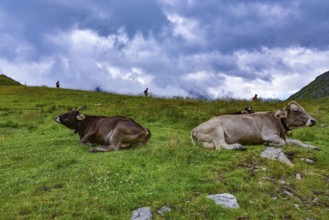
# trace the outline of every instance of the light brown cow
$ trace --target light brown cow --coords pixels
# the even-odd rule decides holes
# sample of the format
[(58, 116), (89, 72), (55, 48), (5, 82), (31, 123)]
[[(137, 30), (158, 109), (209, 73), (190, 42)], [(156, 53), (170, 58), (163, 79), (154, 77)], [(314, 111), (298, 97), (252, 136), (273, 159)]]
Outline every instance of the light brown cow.
[(80, 108), (76, 110), (74, 109), (64, 114), (55, 117), (55, 119), (58, 123), (62, 124), (67, 127), (74, 130), (74, 132), (79, 134), (81, 144), (92, 143), (97, 143), (103, 145), (94, 148), (91, 152), (102, 152), (112, 150), (118, 150), (121, 148), (128, 148), (133, 147), (144, 144), (151, 138), (151, 133), (149, 129), (145, 128), (136, 122), (132, 119), (126, 117), (120, 116), (104, 117), (106, 116), (91, 116), (79, 113)]
[(305, 126), (312, 126), (316, 124), (316, 120), (309, 115), (304, 109), (294, 101), (291, 101), (283, 110), (279, 110), (275, 112), (259, 112), (251, 114), (231, 115), (222, 115), (214, 117), (198, 126), (192, 130), (191, 135), (192, 143), (196, 140), (202, 143), (205, 148), (221, 149), (219, 148), (242, 150), (246, 149), (244, 145), (253, 145), (264, 144), (270, 146), (297, 145), (305, 148), (309, 148), (319, 150), (317, 147), (294, 140), (286, 138), (286, 133), (292, 129)]

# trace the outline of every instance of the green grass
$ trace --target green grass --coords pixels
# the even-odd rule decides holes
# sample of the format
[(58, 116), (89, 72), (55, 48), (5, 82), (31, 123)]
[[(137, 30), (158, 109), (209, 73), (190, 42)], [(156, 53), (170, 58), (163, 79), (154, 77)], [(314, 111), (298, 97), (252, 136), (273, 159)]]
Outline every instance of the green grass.
[[(329, 154), (328, 140), (329, 130), (328, 99), (304, 100), (299, 102), (311, 115), (318, 119), (318, 125), (312, 128), (304, 128), (293, 131), (294, 138), (309, 142), (321, 148), (321, 151), (314, 151), (293, 146), (285, 147), (284, 151), (293, 155), (294, 168), (277, 162), (263, 159), (259, 156), (265, 146), (249, 146), (247, 151), (242, 152), (225, 150), (215, 151), (192, 145), (189, 136), (192, 128), (219, 113), (242, 110), (245, 106), (252, 104), (255, 111), (275, 110), (284, 107), (286, 102), (251, 103), (247, 101), (228, 100), (208, 101), (177, 98), (167, 99), (137, 96), (128, 96), (72, 90), (16, 86), (0, 86), (0, 219), (130, 219), (132, 210), (150, 205), (155, 219), (329, 219), (329, 191)], [(91, 115), (122, 115), (131, 117), (152, 131), (152, 137), (146, 145), (133, 149), (94, 154), (89, 152), (92, 146), (80, 146), (78, 136), (68, 129), (56, 123), (52, 118), (75, 107), (85, 106), (84, 113)], [(232, 210), (219, 207), (206, 198), (207, 194), (230, 193), (235, 195), (240, 205), (239, 209)], [(173, 210), (162, 218), (156, 211), (165, 205)], [(313, 158), (316, 164), (307, 164), (300, 158)], [(295, 176), (299, 172), (302, 176), (302, 180), (297, 180)], [(294, 196), (290, 197), (283, 192), (290, 191)]]

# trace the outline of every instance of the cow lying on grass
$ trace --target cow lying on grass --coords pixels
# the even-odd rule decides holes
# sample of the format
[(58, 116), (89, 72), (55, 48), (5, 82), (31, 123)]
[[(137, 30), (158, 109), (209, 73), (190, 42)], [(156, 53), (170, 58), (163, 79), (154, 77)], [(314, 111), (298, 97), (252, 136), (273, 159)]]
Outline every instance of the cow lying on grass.
[(102, 152), (112, 150), (118, 150), (121, 148), (126, 148), (133, 147), (144, 144), (150, 139), (151, 133), (149, 129), (143, 127), (137, 123), (132, 119), (121, 116), (106, 117), (104, 116), (90, 116), (79, 113), (80, 108), (76, 110), (74, 109), (64, 114), (55, 117), (55, 119), (58, 123), (62, 124), (67, 127), (74, 130), (74, 132), (79, 134), (81, 144), (86, 144), (87, 142), (101, 144), (102, 146), (95, 147), (91, 152)]
[(248, 106), (244, 108), (244, 110), (236, 112), (228, 113), (221, 113), (216, 116), (225, 115), (231, 115), (246, 114), (251, 114), (255, 112), (252, 110), (252, 106)]
[[(252, 110), (252, 106), (248, 106), (246, 107), (245, 108), (245, 109), (241, 111), (241, 115), (242, 114), (250, 114), (255, 112)], [(238, 113), (236, 114), (240, 114), (240, 112)]]
[(192, 130), (191, 135), (192, 143), (196, 140), (200, 142), (206, 148), (210, 148), (221, 149), (219, 148), (242, 150), (246, 149), (244, 145), (253, 145), (264, 144), (270, 146), (297, 145), (305, 148), (309, 148), (319, 150), (317, 147), (295, 140), (287, 139), (286, 135), (291, 129), (306, 126), (312, 126), (316, 124), (316, 120), (309, 115), (303, 108), (294, 101), (291, 101), (283, 110), (279, 110), (275, 112), (259, 112), (251, 114), (229, 115), (222, 115), (214, 117), (198, 126)]

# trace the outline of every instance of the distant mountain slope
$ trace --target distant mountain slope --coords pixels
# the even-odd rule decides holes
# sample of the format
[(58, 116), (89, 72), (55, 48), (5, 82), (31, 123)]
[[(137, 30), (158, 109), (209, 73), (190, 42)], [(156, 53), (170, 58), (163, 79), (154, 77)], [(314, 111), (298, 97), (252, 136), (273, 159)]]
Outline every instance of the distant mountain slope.
[(0, 77), (0, 85), (21, 85), (20, 83), (3, 74), (1, 74)]
[(321, 98), (329, 96), (329, 71), (326, 72), (320, 75), (313, 81), (296, 93), (292, 95), (288, 98), (289, 100), (293, 99), (297, 99), (316, 98)]

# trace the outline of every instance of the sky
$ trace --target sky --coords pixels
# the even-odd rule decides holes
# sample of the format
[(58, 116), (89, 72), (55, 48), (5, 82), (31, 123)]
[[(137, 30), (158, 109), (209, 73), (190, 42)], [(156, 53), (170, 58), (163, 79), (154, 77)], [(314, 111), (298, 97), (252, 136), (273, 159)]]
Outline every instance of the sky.
[(188, 0), (12, 0), (0, 0), (0, 74), (4, 74), (28, 86), (43, 86), (54, 87), (58, 79), (62, 88), (92, 90), (98, 87), (103, 91), (121, 94), (141, 95), (146, 87), (153, 96), (166, 97), (179, 96), (183, 97), (217, 99), (226, 98), (251, 99), (255, 93), (261, 98), (286, 99), (312, 81), (319, 75), (329, 70), (329, 0), (210, 0), (204, 1)]

